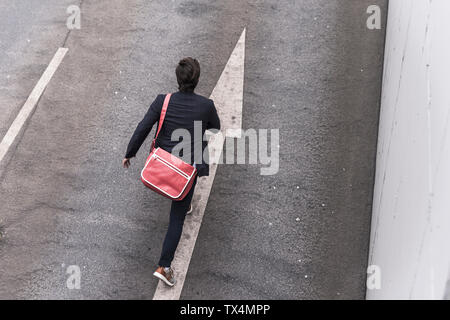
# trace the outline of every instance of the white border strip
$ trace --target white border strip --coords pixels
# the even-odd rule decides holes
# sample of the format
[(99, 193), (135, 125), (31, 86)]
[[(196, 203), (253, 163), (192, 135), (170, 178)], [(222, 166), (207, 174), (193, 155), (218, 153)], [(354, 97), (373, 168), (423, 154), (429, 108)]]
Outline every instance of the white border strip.
[(22, 129), (22, 128), (35, 109), (38, 101), (55, 72), (59, 66), (68, 50), (68, 48), (59, 48), (48, 66), (42, 75), (15, 119), (0, 143), (0, 162), (2, 161)]

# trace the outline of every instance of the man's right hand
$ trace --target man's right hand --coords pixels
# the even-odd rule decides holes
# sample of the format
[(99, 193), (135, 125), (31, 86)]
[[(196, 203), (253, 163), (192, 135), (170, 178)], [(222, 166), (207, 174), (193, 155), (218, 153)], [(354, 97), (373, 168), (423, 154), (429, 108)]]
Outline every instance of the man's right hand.
[(130, 159), (128, 158), (124, 158), (122, 162), (123, 167), (125, 168), (129, 168), (130, 164), (131, 166)]

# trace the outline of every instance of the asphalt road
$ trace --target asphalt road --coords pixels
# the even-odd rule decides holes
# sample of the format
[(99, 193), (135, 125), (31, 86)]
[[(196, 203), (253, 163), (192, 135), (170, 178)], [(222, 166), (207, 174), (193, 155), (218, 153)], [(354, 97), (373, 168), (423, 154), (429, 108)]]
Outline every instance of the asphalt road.
[(52, 58), (57, 47), (62, 45), (67, 33), (64, 14), (71, 1), (67, 0), (48, 0), (44, 1), (32, 0), (19, 0), (15, 1), (0, 1), (0, 92), (1, 102), (0, 125), (0, 137), (3, 137), (32, 89)]
[[(81, 2), (82, 28), (68, 32), (65, 23), (67, 6), (75, 1), (13, 1), (0, 0), (0, 67), (0, 135), (4, 134), (57, 48), (64, 45), (70, 50), (46, 90), (24, 132), (0, 168), (0, 298), (57, 299), (152, 299), (157, 283), (152, 274), (157, 263), (168, 220), (169, 202), (144, 188), (139, 181), (139, 172), (151, 142), (146, 142), (129, 170), (123, 170), (120, 165), (132, 132), (157, 94), (176, 90), (174, 67), (181, 56), (196, 56), (203, 67), (198, 92), (209, 97), (243, 29), (247, 28), (243, 121), (243, 128), (280, 128), (280, 171), (274, 176), (260, 176), (261, 165), (221, 165), (218, 170), (181, 297), (185, 299), (364, 299), (383, 53), (384, 30), (368, 30), (365, 25), (368, 5), (378, 4), (386, 15), (386, 0), (204, 1), (85, 0)], [(82, 271), (81, 290), (69, 290), (66, 285), (68, 265), (78, 265)]]

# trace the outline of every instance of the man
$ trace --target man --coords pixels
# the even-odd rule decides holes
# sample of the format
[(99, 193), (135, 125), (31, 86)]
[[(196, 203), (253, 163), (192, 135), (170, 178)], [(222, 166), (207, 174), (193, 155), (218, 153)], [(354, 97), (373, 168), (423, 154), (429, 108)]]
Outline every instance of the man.
[[(200, 63), (195, 59), (189, 57), (181, 60), (176, 68), (176, 74), (179, 90), (171, 96), (164, 121), (154, 147), (159, 147), (171, 153), (175, 146), (183, 142), (171, 140), (172, 134), (176, 129), (184, 129), (189, 132), (191, 145), (187, 150), (191, 150), (190, 163), (195, 165), (199, 176), (209, 175), (209, 166), (205, 159), (194, 159), (194, 151), (200, 146), (203, 152), (207, 146), (207, 142), (202, 140), (206, 129), (215, 129), (220, 130), (220, 121), (213, 101), (209, 99), (194, 93), (200, 77)], [(180, 239), (185, 217), (190, 208), (197, 178), (196, 177), (191, 189), (184, 199), (180, 201), (172, 201), (169, 226), (165, 238), (160, 259), (154, 276), (170, 286), (175, 284), (174, 273), (171, 264)], [(127, 169), (130, 165), (130, 159), (135, 156), (154, 125), (159, 119), (165, 95), (158, 95), (145, 116), (139, 124), (129, 142), (125, 158), (122, 166)], [(194, 125), (200, 123), (202, 127), (202, 136), (197, 138), (194, 134)], [(184, 160), (190, 156), (183, 155)]]

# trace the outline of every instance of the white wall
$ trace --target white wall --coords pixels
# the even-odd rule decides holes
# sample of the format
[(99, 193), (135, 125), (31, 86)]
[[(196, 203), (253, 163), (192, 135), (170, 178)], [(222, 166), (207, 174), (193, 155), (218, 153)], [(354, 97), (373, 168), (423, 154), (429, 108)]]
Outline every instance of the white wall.
[(379, 266), (381, 271), (381, 290), (367, 290), (367, 299), (443, 299), (449, 274), (450, 242), (450, 16), (450, 0), (390, 0), (389, 8), (379, 131), (369, 264)]

